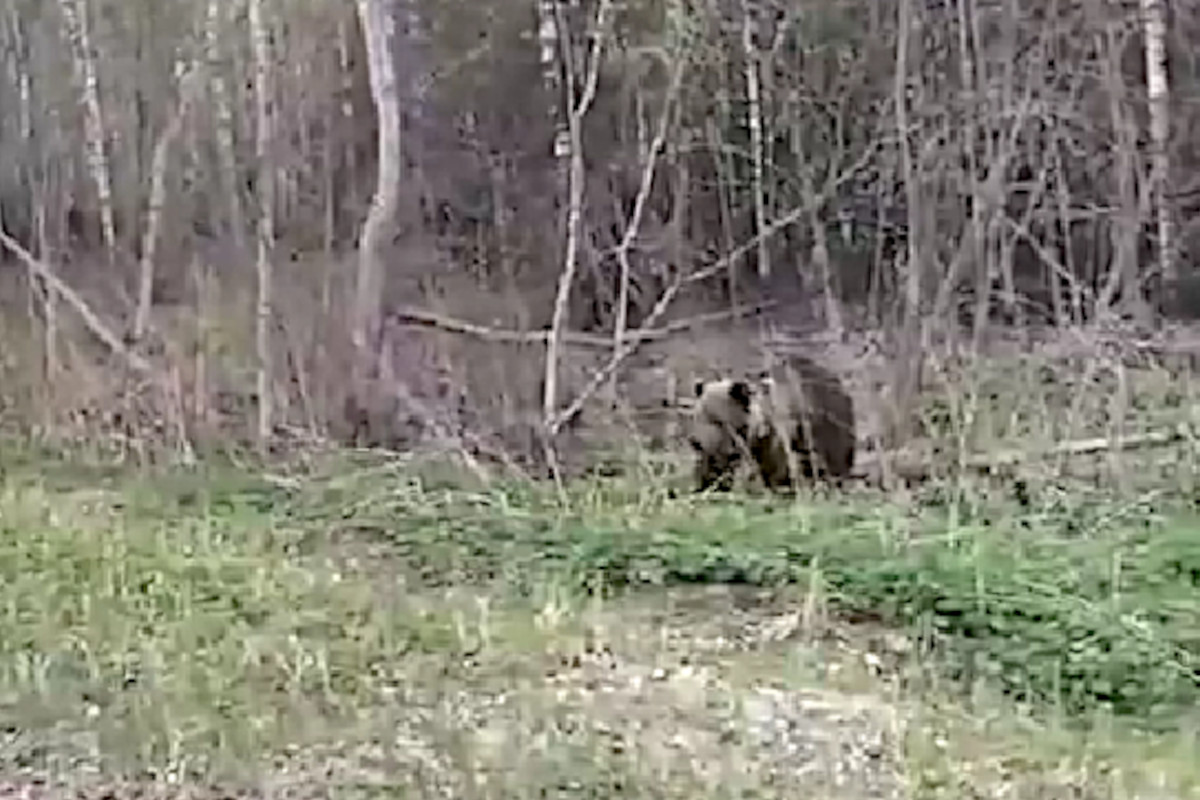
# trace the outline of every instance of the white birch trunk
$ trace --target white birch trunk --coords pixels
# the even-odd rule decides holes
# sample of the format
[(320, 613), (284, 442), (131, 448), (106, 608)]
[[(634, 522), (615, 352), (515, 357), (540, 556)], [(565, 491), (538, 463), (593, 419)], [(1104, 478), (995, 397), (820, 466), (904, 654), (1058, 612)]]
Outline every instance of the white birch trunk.
[(205, 54), (215, 118), (217, 148), (221, 172), (221, 183), (227, 196), (230, 216), (230, 229), (239, 253), (246, 253), (246, 224), (242, 198), (238, 183), (234, 131), (234, 119), (227, 80), (221, 69), (219, 44), (222, 25), (234, 3), (229, 0), (209, 0), (205, 26)]
[(767, 279), (771, 274), (769, 241), (765, 233), (767, 229), (765, 188), (764, 181), (764, 146), (761, 101), (761, 87), (758, 52), (754, 39), (754, 17), (751, 3), (747, 0), (742, 1), (742, 42), (748, 106), (747, 121), (751, 139), (752, 187), (754, 199), (755, 234), (758, 238), (757, 253), (759, 278)]
[(559, 353), (563, 327), (566, 322), (570, 294), (578, 264), (578, 256), (584, 199), (585, 175), (582, 147), (582, 125), (596, 94), (604, 45), (607, 38), (612, 5), (611, 0), (601, 0), (597, 14), (583, 91), (578, 99), (571, 97), (568, 118), (570, 154), (566, 242), (563, 267), (558, 283), (547, 347), (543, 392), (543, 421), (547, 432), (553, 431), (557, 414), (557, 385)]
[(166, 199), (166, 176), (170, 147), (179, 137), (200, 83), (199, 78), (202, 71), (199, 64), (193, 63), (180, 80), (180, 97), (178, 107), (156, 142), (152, 162), (151, 187), (147, 211), (147, 218), (140, 255), (138, 297), (132, 334), (133, 343), (141, 341), (147, 329), (152, 305), (157, 249)]
[(560, 22), (560, 0), (536, 0), (539, 26), (538, 30), (539, 58), (542, 70), (544, 88), (549, 99), (546, 111), (556, 133), (553, 152), (554, 157), (559, 166), (560, 189), (565, 193), (568, 181), (570, 148), (570, 138), (562, 103), (564, 96), (561, 65), (559, 51), (562, 34)]
[(380, 318), (383, 283), (382, 247), (389, 239), (399, 204), (402, 173), (401, 111), (394, 57), (396, 26), (395, 10), (390, 0), (358, 0), (357, 7), (366, 44), (371, 89), (378, 116), (378, 173), (376, 189), (361, 233), (352, 334), (356, 355), (356, 370), (364, 367), (369, 344), (375, 340)]
[(256, 155), (258, 162), (258, 188), (257, 255), (256, 263), (257, 293), (255, 315), (255, 341), (258, 364), (256, 386), (258, 408), (256, 430), (259, 446), (265, 449), (271, 433), (272, 402), (271, 387), (272, 363), (270, 341), (270, 325), (272, 302), (272, 261), (275, 237), (274, 222), (275, 203), (274, 132), (274, 111), (272, 101), (272, 49), (269, 31), (263, 13), (263, 0), (249, 0), (249, 24), (254, 54), (254, 89), (256, 124)]
[(107, 135), (99, 94), (99, 82), (89, 23), (87, 0), (59, 0), (68, 39), (72, 46), (76, 73), (85, 106), (85, 133), (88, 150), (88, 163), (92, 178), (96, 185), (101, 214), (102, 234), (110, 260), (115, 258), (116, 242), (111, 173), (106, 147)]
[(1172, 214), (1168, 203), (1170, 174), (1168, 143), (1170, 132), (1168, 81), (1166, 71), (1166, 54), (1164, 42), (1166, 34), (1166, 0), (1141, 0), (1140, 4), (1144, 29), (1151, 150), (1152, 180), (1156, 220), (1160, 274), (1168, 295), (1173, 294), (1178, 280)]

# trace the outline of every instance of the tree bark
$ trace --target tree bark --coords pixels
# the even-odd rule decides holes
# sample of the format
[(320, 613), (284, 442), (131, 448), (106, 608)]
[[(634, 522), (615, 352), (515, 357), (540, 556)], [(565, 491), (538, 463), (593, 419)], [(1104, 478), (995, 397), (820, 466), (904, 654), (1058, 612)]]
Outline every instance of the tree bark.
[(747, 0), (743, 0), (741, 8), (742, 22), (742, 42), (747, 98), (747, 120), (751, 141), (751, 154), (753, 174), (752, 181), (755, 232), (759, 237), (757, 251), (757, 270), (761, 279), (768, 279), (771, 273), (769, 241), (761, 235), (767, 229), (764, 151), (764, 143), (759, 54), (754, 35), (754, 16), (752, 4)]
[(1151, 151), (1152, 188), (1156, 216), (1159, 266), (1166, 308), (1176, 308), (1175, 293), (1178, 281), (1174, 234), (1173, 215), (1167, 199), (1170, 194), (1170, 159), (1168, 149), (1170, 131), (1169, 96), (1164, 39), (1166, 35), (1166, 0), (1141, 0), (1142, 21), (1144, 30)]
[[(566, 322), (569, 298), (577, 267), (584, 201), (585, 172), (583, 157), (583, 121), (596, 95), (600, 69), (612, 6), (611, 0), (602, 0), (595, 21), (596, 28), (589, 57), (583, 90), (578, 98), (571, 97), (567, 116), (570, 150), (570, 163), (565, 253), (563, 267), (558, 283), (546, 356), (543, 398), (543, 420), (547, 431), (552, 430), (557, 416), (557, 385), (559, 352), (563, 329)], [(568, 85), (575, 86), (574, 79), (568, 81)]]
[(89, 22), (87, 0), (60, 0), (60, 6), (67, 35), (73, 50), (76, 69), (84, 106), (89, 168), (96, 186), (100, 209), (102, 233), (110, 261), (115, 258), (116, 242), (111, 171), (106, 145), (108, 137), (99, 96), (99, 81)]
[(400, 200), (401, 162), (401, 110), (394, 60), (396, 29), (395, 9), (391, 0), (358, 0), (357, 6), (366, 46), (371, 89), (378, 119), (378, 173), (375, 191), (361, 234), (352, 327), (352, 339), (356, 353), (354, 382), (356, 386), (366, 377), (362, 371), (367, 363), (370, 344), (376, 340), (382, 311), (381, 302), (383, 283), (382, 248), (389, 241)]
[(222, 26), (227, 18), (227, 8), (224, 0), (208, 0), (205, 25), (205, 56), (207, 64), (210, 91), (214, 108), (214, 122), (221, 184), (229, 205), (229, 227), (239, 253), (247, 253), (245, 240), (247, 231), (243, 201), (238, 181), (235, 141), (235, 122), (227, 77), (222, 74), (219, 43)]
[(151, 187), (140, 257), (138, 296), (132, 333), (132, 342), (140, 342), (148, 328), (153, 299), (153, 289), (158, 245), (166, 199), (166, 175), (170, 148), (181, 132), (200, 82), (199, 77), (202, 73), (199, 63), (192, 63), (180, 81), (180, 94), (179, 105), (155, 145), (152, 161)]

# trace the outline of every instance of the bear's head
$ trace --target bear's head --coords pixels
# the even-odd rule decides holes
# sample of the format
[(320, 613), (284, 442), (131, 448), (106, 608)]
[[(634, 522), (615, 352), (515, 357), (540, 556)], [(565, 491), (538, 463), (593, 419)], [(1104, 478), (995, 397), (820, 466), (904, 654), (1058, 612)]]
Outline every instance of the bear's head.
[(698, 381), (695, 386), (695, 401), (690, 422), (689, 440), (697, 456), (697, 479), (700, 491), (713, 486), (723, 490), (731, 488), (735, 469), (746, 453), (756, 418), (756, 406), (755, 389), (748, 381), (733, 379), (721, 379), (712, 381)]

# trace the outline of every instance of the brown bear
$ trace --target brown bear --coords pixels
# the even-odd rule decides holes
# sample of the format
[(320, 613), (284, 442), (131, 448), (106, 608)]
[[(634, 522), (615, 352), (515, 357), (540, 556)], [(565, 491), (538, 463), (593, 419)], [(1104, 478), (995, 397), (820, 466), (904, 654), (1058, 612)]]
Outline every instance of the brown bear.
[(793, 473), (808, 479), (822, 477), (839, 481), (850, 473), (853, 464), (856, 439), (853, 401), (835, 374), (806, 358), (794, 355), (756, 381), (729, 378), (697, 382), (689, 438), (697, 456), (696, 473), (697, 489), (730, 490), (736, 470), (747, 456), (755, 462), (766, 488), (777, 490), (791, 487)]

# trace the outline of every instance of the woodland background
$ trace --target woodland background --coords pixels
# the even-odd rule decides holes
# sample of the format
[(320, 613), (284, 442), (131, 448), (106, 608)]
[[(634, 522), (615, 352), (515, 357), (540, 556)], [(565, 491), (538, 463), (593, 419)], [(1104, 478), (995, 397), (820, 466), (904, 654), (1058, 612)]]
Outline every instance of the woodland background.
[(1087, 347), (1188, 341), (1181, 324), (1200, 311), (1193, 264), (1200, 255), (1200, 9), (1181, 2), (1092, 0), (421, 0), (178, 2), (155, 0), (7, 0), (0, 23), (0, 222), (3, 232), (0, 398), (5, 425), (44, 437), (101, 441), (142, 457), (330, 438), (406, 449), (423, 444), (542, 470), (549, 440), (568, 454), (606, 442), (668, 442), (679, 381), (758, 363), (765, 349), (813, 351), (842, 373), (864, 401), (863, 441), (882, 448), (904, 442), (934, 353), (953, 359), (1015, 341), (1017, 350), (1087, 340)]
[[(1156, 800), (1200, 797), (1200, 384), (1194, 379), (1200, 309), (1200, 3), (1172, 0), (3, 0), (0, 4), (0, 798), (697, 797)], [(864, 473), (879, 466), (882, 486), (807, 487), (794, 498), (689, 492), (679, 419), (692, 377), (754, 371), (793, 350), (830, 365), (855, 393)], [(910, 457), (927, 480), (888, 481)]]

